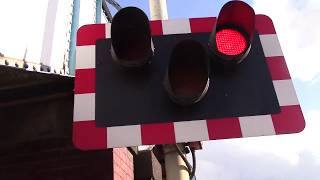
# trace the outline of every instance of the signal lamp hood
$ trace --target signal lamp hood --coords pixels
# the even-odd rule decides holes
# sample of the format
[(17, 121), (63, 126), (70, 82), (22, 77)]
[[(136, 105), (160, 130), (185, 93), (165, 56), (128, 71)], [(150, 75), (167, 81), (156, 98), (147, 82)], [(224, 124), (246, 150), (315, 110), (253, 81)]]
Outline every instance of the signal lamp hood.
[(218, 16), (216, 23), (210, 36), (209, 43), (209, 47), (210, 53), (213, 57), (215, 59), (227, 64), (237, 64), (243, 61), (250, 51), (255, 29), (255, 13), (252, 7), (244, 2), (240, 1), (230, 1), (223, 6)]
[(149, 24), (149, 20), (147, 16), (141, 9), (134, 7), (126, 7), (117, 12), (112, 21), (111, 28), (111, 53), (113, 60), (124, 66), (129, 67), (134, 67), (141, 66), (147, 63), (150, 59), (153, 54), (151, 35), (151, 32)]
[(192, 40), (183, 40), (176, 45), (172, 51), (164, 83), (165, 88), (170, 98), (176, 103), (185, 106), (194, 104), (200, 101), (205, 95), (209, 87), (209, 60), (206, 48), (200, 43), (196, 41)]

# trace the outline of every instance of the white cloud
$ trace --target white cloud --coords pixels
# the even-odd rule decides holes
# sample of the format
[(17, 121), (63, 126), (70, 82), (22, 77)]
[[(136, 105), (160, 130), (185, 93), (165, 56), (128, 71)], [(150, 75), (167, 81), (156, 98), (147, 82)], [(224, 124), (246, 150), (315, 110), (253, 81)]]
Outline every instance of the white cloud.
[(320, 1), (316, 0), (270, 0), (266, 1), (258, 0), (254, 0), (253, 6), (256, 12), (256, 13), (265, 14), (272, 18), (288, 65), (291, 73), (294, 78), (298, 78), (304, 81), (309, 81), (314, 79), (320, 72), (320, 62), (318, 57), (318, 53), (320, 46), (320, 23), (318, 23), (320, 15)]
[(224, 140), (205, 142), (203, 150), (197, 152), (197, 158), (198, 164), (197, 173), (197, 180), (204, 180), (209, 178), (207, 177), (212, 177), (211, 179), (237, 180), (242, 179), (290, 179), (297, 180), (302, 178), (310, 180), (317, 179), (320, 175), (320, 145), (316, 140), (320, 136), (320, 132), (318, 129), (320, 126), (319, 116), (320, 118), (320, 111), (317, 110), (313, 110), (305, 113), (306, 127), (304, 131), (298, 134), (271, 136), (265, 137), (247, 138)]
[[(259, 180), (282, 179), (299, 180), (303, 179), (312, 180), (317, 180), (320, 175), (320, 164), (315, 161), (313, 156), (309, 151), (304, 151), (299, 154), (299, 159), (298, 163), (294, 165), (282, 158), (271, 154), (263, 153), (258, 155), (249, 151), (243, 151), (236, 146), (228, 143), (221, 142), (214, 145), (212, 144), (209, 148), (214, 148), (211, 152), (211, 153), (202, 154), (198, 153), (198, 165), (196, 173), (197, 180), (218, 179), (225, 180), (252, 180), (250, 179)], [(215, 149), (222, 149), (225, 151), (215, 151)]]
[(46, 12), (47, 2), (49, 1), (43, 1), (33, 0), (25, 1), (21, 0), (17, 1), (10, 1), (8, 0), (3, 2), (1, 0), (0, 11), (0, 21), (1, 25), (0, 32), (0, 51), (6, 55), (10, 57), (23, 58), (24, 52), (27, 45), (28, 45), (28, 55), (29, 59), (35, 60), (40, 58), (41, 46), (42, 46), (43, 30)]
[[(15, 1), (9, 0), (5, 0), (1, 2), (0, 11), (0, 21), (1, 25), (0, 32), (0, 52), (9, 57), (19, 58), (22, 59), (26, 48), (28, 46), (27, 61), (32, 62), (40, 63), (40, 59), (42, 48), (46, 16), (48, 5), (48, 0), (30, 0), (26, 1), (22, 0)], [(55, 25), (55, 29), (53, 41), (52, 56), (50, 65), (55, 68), (61, 68), (63, 63), (64, 54), (68, 46), (66, 34), (70, 27), (71, 13), (71, 0), (59, 0)], [(91, 18), (93, 23), (93, 5), (91, 9), (86, 5), (94, 4), (94, 1), (90, 1), (84, 0), (83, 13), (92, 12), (92, 18), (89, 13), (88, 18)]]
[(318, 131), (318, 127), (320, 127), (320, 123), (319, 119), (320, 115), (320, 111), (313, 110), (306, 113), (305, 112), (306, 127), (304, 131), (300, 133), (296, 134), (285, 135), (275, 136), (259, 137), (253, 138), (246, 138), (239, 141), (235, 141), (234, 144), (241, 146), (241, 149), (250, 151), (258, 153), (270, 153), (283, 158), (289, 161), (290, 163), (295, 164), (299, 161), (299, 154), (304, 151), (310, 152), (320, 161), (320, 143), (315, 143), (315, 138), (320, 136), (320, 132)]
[(94, 24), (95, 16), (94, 18), (95, 10), (95, 1), (91, 0), (86, 0), (84, 1), (82, 0), (80, 4), (80, 8), (79, 23), (79, 27), (80, 27), (87, 24)]

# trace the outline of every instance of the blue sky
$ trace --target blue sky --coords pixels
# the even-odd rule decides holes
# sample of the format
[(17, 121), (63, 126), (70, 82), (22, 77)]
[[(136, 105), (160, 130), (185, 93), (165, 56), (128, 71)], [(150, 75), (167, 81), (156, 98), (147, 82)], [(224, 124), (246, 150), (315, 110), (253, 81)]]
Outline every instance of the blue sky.
[[(276, 29), (296, 90), (306, 121), (306, 128), (302, 133), (290, 135), (224, 140), (204, 142), (204, 149), (197, 152), (198, 167), (196, 174), (198, 180), (217, 179), (235, 180), (242, 179), (246, 180), (251, 179), (263, 180), (268, 179), (302, 179), (315, 180), (320, 178), (320, 144), (318, 138), (320, 134), (320, 101), (320, 61), (318, 55), (320, 44), (320, 23), (317, 23), (320, 16), (320, 0), (253, 0), (248, 2), (253, 6), (256, 12), (268, 15), (273, 19)], [(27, 1), (21, 0), (14, 1), (10, 0), (2, 0), (0, 6), (0, 52), (12, 57), (22, 58), (25, 49), (28, 45), (28, 58), (36, 61), (40, 55), (46, 7), (48, 1), (31, 0)], [(216, 16), (226, 0), (167, 0), (169, 19), (199, 17)], [(149, 14), (148, 0), (117, 0), (122, 7), (129, 6), (135, 6), (139, 7)], [(81, 15), (83, 21), (88, 13), (93, 13), (92, 9), (88, 7)], [(65, 25), (63, 21), (57, 28), (61, 30)], [(59, 7), (64, 8), (63, 4), (64, 0), (60, 0)], [(64, 37), (64, 33), (57, 30), (58, 34)], [(56, 21), (63, 19), (61, 15)], [(16, 6), (17, 2), (21, 6)]]
[[(182, 18), (193, 17), (204, 17), (215, 16), (219, 13), (219, 9), (229, 0), (202, 0), (198, 1), (192, 0), (168, 0), (167, 2), (168, 14), (170, 19)], [(123, 7), (130, 6), (136, 6), (142, 9), (149, 15), (149, 7), (148, 0), (118, 0), (119, 4)], [(247, 1), (246, 2), (250, 3), (253, 1)]]

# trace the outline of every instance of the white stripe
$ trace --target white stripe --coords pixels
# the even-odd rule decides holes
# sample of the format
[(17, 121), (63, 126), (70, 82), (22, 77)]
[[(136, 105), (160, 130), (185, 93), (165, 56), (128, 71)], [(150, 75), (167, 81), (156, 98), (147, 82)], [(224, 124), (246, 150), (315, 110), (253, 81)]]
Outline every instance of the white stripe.
[(142, 145), (140, 125), (134, 125), (130, 126), (126, 126), (108, 127), (107, 130), (107, 146), (108, 148), (121, 147), (125, 147)]
[(82, 121), (91, 120), (95, 120), (95, 93), (90, 93), (86, 94), (75, 94), (74, 99), (74, 121)]
[(282, 52), (280, 44), (276, 34), (270, 34), (266, 35), (260, 35), (260, 39), (265, 56), (266, 57), (283, 56), (283, 52)]
[(181, 20), (163, 20), (162, 23), (163, 33), (164, 35), (173, 34), (180, 34), (191, 33), (191, 31), (189, 19), (185, 19)]
[(287, 79), (289, 80), (279, 80), (273, 81), (273, 83), (277, 96), (279, 103), (280, 106), (299, 105), (299, 103), (294, 87), (293, 83), (291, 79)]
[(174, 126), (176, 142), (189, 142), (196, 141), (209, 140), (208, 132), (207, 127), (206, 120), (198, 120), (194, 121), (190, 121), (178, 122), (174, 122)]
[(111, 23), (106, 23), (105, 26), (105, 35), (106, 37), (104, 38), (108, 38), (106, 39), (111, 38)]
[(253, 116), (241, 117), (239, 118), (240, 124), (241, 129), (243, 137), (251, 137), (258, 136), (271, 135), (275, 135), (275, 132), (272, 120), (271, 115), (261, 115), (257, 116)]
[(89, 45), (87, 46), (77, 46), (76, 49), (76, 69), (82, 69), (95, 68), (95, 45)]

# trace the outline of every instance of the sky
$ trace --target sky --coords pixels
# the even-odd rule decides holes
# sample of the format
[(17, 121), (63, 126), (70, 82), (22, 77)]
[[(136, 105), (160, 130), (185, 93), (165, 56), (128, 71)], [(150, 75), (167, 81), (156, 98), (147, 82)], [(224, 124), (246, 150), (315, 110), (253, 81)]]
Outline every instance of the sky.
[[(197, 152), (197, 168), (196, 175), (198, 180), (216, 179), (231, 180), (246, 180), (250, 179), (265, 180), (293, 180), (297, 179), (315, 180), (320, 178), (320, 143), (318, 139), (320, 135), (320, 102), (320, 61), (317, 55), (320, 47), (320, 24), (317, 20), (320, 16), (320, 0), (251, 0), (246, 2), (253, 6), (257, 14), (265, 14), (272, 18), (274, 23), (285, 58), (306, 120), (306, 128), (302, 133), (296, 134), (262, 137), (222, 140), (203, 142), (203, 150)], [(47, 0), (31, 0), (27, 1), (21, 0), (14, 1), (10, 0), (1, 0), (0, 9), (0, 52), (11, 57), (22, 58), (26, 47), (28, 47), (28, 56), (31, 61), (38, 61), (40, 56)], [(216, 16), (226, 0), (167, 0), (169, 19)], [(117, 0), (122, 7), (135, 6), (140, 7), (149, 15), (148, 0)], [(92, 1), (82, 0), (86, 5), (87, 9), (82, 10), (80, 18), (80, 24), (85, 24), (93, 20), (85, 15), (93, 12)], [(67, 25), (57, 20), (60, 37), (64, 36), (64, 29)], [(63, 3), (59, 3), (59, 7), (64, 9)], [(58, 19), (64, 18), (60, 12)], [(61, 56), (62, 51), (55, 51)]]

